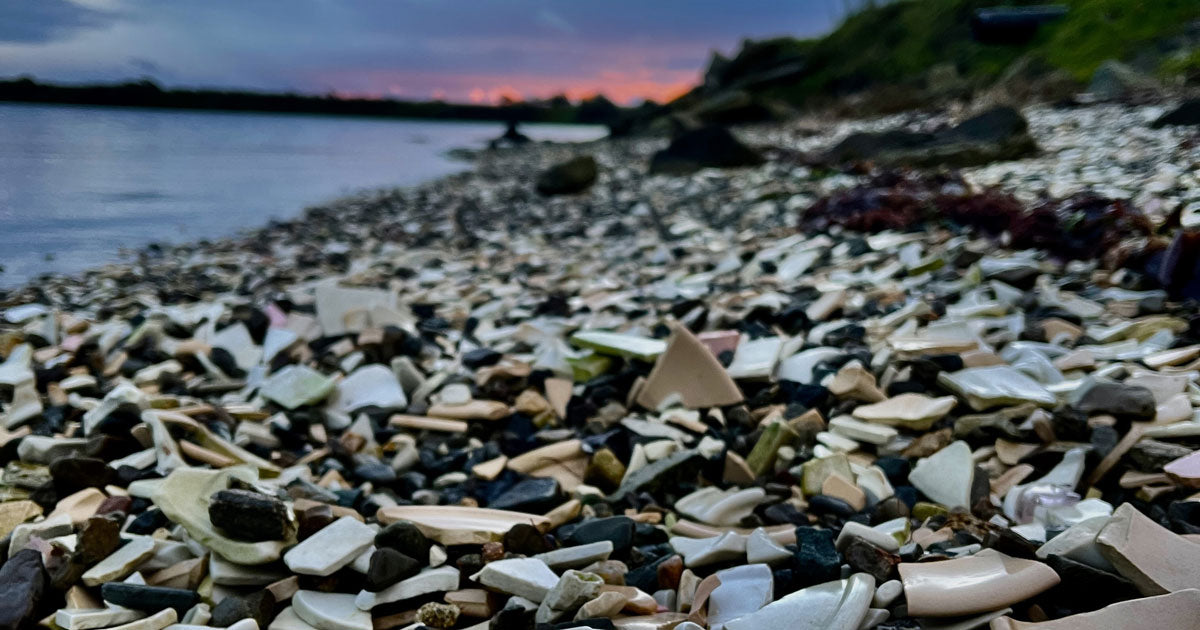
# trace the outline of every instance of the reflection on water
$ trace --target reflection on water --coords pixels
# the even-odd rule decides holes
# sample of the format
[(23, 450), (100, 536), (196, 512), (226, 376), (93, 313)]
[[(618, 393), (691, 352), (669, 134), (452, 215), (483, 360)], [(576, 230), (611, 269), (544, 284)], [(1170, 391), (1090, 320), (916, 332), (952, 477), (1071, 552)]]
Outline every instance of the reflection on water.
[[(115, 260), (120, 247), (137, 247), (153, 241), (178, 242), (231, 235), (240, 229), (262, 225), (271, 219), (296, 216), (304, 207), (364, 188), (414, 184), (466, 168), (446, 154), (455, 147), (480, 147), (504, 131), (501, 123), (407, 121), (246, 113), (224, 113), (0, 104), (0, 266), (0, 285), (11, 286), (45, 272), (71, 272)], [(588, 126), (532, 125), (522, 128), (536, 140), (588, 140), (603, 136), (603, 128)]]

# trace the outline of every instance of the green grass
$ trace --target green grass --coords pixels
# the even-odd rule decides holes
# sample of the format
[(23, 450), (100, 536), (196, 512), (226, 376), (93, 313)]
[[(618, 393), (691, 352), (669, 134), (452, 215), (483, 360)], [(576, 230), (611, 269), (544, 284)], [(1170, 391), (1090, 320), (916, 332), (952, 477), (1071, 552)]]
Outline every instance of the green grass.
[[(1106, 59), (1130, 59), (1157, 41), (1178, 34), (1188, 22), (1200, 19), (1200, 0), (1059, 0), (1070, 7), (1063, 19), (1043, 26), (1035, 40), (1024, 46), (981, 45), (971, 39), (969, 23), (975, 9), (999, 5), (1042, 4), (1036, 1), (1008, 2), (1001, 0), (902, 0), (878, 6), (870, 6), (846, 18), (837, 28), (825, 36), (806, 42), (811, 70), (797, 83), (770, 91), (771, 95), (798, 104), (813, 96), (845, 94), (880, 85), (917, 85), (932, 65), (953, 62), (960, 74), (977, 85), (985, 85), (1000, 75), (1015, 60), (1028, 54), (1042, 65), (1063, 70), (1082, 82)], [(1192, 63), (1200, 62), (1193, 54)]]
[(1133, 56), (1143, 47), (1159, 39), (1177, 34), (1191, 21), (1200, 19), (1200, 0), (1069, 0), (1070, 12), (1065, 20), (1051, 29), (1039, 51), (1045, 60), (1082, 80), (1087, 78), (1104, 60), (1112, 58), (1127, 59)]

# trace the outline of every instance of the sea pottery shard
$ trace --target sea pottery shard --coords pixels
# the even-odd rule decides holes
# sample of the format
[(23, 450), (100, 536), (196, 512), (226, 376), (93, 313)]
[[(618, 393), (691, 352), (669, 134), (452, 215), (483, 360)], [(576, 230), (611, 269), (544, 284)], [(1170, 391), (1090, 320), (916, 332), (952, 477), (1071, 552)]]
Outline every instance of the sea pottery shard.
[(192, 468), (180, 468), (175, 470), (162, 481), (153, 492), (151, 499), (172, 521), (184, 527), (192, 539), (204, 545), (231, 562), (248, 565), (265, 564), (279, 559), (284, 549), (294, 543), (294, 539), (276, 541), (246, 542), (231, 539), (217, 532), (208, 516), (208, 498), (217, 491), (229, 487), (230, 479), (235, 477), (244, 481), (252, 482), (258, 480), (254, 470), (242, 465), (217, 471)]
[(677, 323), (672, 325), (672, 333), (665, 350), (659, 357), (637, 396), (637, 403), (648, 409), (656, 409), (669, 396), (678, 395), (680, 404), (691, 409), (728, 406), (742, 401), (743, 397), (740, 390), (709, 348), (685, 327)]
[(1038, 594), (1059, 583), (1059, 576), (1048, 566), (1040, 562), (1011, 557), (991, 549), (985, 549), (973, 555), (939, 562), (921, 563), (903, 562), (898, 566), (910, 614), (914, 616), (945, 617), (975, 614), (1005, 607)]
[(963, 441), (956, 441), (926, 458), (919, 460), (909, 475), (909, 481), (919, 490), (934, 501), (949, 508), (969, 506), (975, 466), (969, 445)]
[(676, 501), (675, 506), (677, 511), (707, 524), (719, 526), (735, 526), (751, 513), (755, 507), (765, 499), (765, 491), (761, 488), (750, 488), (744, 489), (732, 488), (723, 491), (711, 486), (696, 491)]
[(362, 590), (354, 598), (355, 607), (368, 612), (377, 606), (399, 601), (410, 599), (431, 593), (454, 590), (458, 587), (460, 580), (460, 573), (458, 569), (450, 566), (440, 566), (440, 567), (424, 569), (416, 575), (400, 581), (377, 592)]
[(941, 372), (938, 376), (938, 382), (943, 386), (966, 399), (971, 407), (978, 411), (1001, 405), (1014, 405), (1029, 402), (1048, 407), (1057, 403), (1056, 397), (1035, 380), (1009, 366), (998, 365), (982, 367), (969, 368), (955, 372)]
[(1133, 582), (1140, 592), (1148, 596), (1185, 590), (1196, 587), (1196, 576), (1200, 574), (1200, 546), (1164, 528), (1129, 504), (1121, 504), (1095, 538), (1101, 553), (1117, 570), (1121, 575)]
[(292, 410), (304, 405), (314, 404), (325, 398), (335, 387), (334, 381), (313, 369), (303, 365), (288, 365), (269, 377), (260, 388), (261, 395), (287, 409)]
[(594, 330), (576, 332), (570, 339), (571, 343), (579, 347), (590, 349), (601, 354), (624, 357), (631, 357), (647, 362), (653, 361), (667, 350), (668, 343), (662, 340), (628, 334)]
[(1173, 593), (1114, 603), (1098, 610), (1040, 622), (1020, 621), (1007, 617), (1002, 617), (991, 622), (990, 630), (1128, 630), (1134, 628), (1161, 628), (1182, 629), (1199, 627), (1196, 620), (1200, 618), (1200, 590), (1186, 589)]
[(349, 564), (371, 546), (375, 536), (374, 530), (351, 516), (345, 516), (321, 529), (287, 552), (284, 556), (284, 562), (292, 572), (304, 575), (326, 576)]
[(350, 594), (321, 592), (306, 590), (300, 590), (292, 598), (292, 607), (299, 618), (319, 630), (372, 630), (371, 615), (355, 606), (355, 596)]
[(444, 545), (479, 544), (500, 540), (514, 525), (521, 523), (542, 526), (549, 522), (545, 517), (518, 512), (461, 506), (393, 506), (380, 509), (377, 518), (381, 524), (389, 524), (401, 520), (413, 522), (423, 534)]
[(735, 352), (733, 360), (727, 369), (728, 375), (734, 379), (766, 379), (773, 373), (785, 340), (780, 337), (768, 337), (753, 340), (743, 339)]
[(333, 401), (342, 412), (352, 413), (366, 407), (375, 407), (383, 410), (402, 409), (409, 403), (394, 373), (388, 368), (378, 364), (371, 364), (357, 369), (337, 384), (335, 397)]
[(761, 630), (779, 628), (786, 628), (790, 630), (857, 630), (867, 615), (875, 590), (875, 579), (866, 573), (856, 573), (847, 579), (829, 582), (799, 590), (770, 603), (755, 612), (730, 621), (725, 624), (725, 630)]
[(951, 396), (935, 398), (915, 393), (905, 393), (874, 404), (862, 405), (854, 409), (853, 416), (862, 420), (919, 431), (928, 430), (932, 424), (947, 415), (957, 404), (957, 400)]
[(531, 601), (540, 603), (546, 596), (548, 592), (558, 584), (559, 578), (542, 560), (531, 558), (513, 558), (494, 561), (486, 564), (481, 571), (471, 576), (471, 579), (498, 591), (526, 598)]
[(766, 564), (747, 564), (716, 572), (721, 584), (710, 593), (708, 600), (707, 620), (710, 630), (722, 630), (727, 622), (753, 613), (773, 601), (774, 585), (771, 569)]

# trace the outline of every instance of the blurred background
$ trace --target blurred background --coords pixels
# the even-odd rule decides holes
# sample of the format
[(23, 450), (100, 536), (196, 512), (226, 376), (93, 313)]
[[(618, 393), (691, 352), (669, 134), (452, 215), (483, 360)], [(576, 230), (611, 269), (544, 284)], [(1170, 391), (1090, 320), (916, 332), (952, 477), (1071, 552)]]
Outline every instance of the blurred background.
[(520, 140), (582, 142), (613, 135), (670, 134), (683, 120), (701, 124), (775, 123), (818, 111), (841, 116), (867, 116), (989, 99), (1062, 100), (1086, 88), (1095, 93), (1147, 87), (1182, 90), (1200, 78), (1200, 1), (1073, 0), (1061, 3), (948, 0), (861, 2), (842, 0), (689, 0), (574, 2), (539, 0), (440, 2), (429, 0), (293, 0), (286, 3), (160, 2), (149, 0), (6, 0), (0, 11), (0, 285), (19, 284), (45, 272), (73, 272), (116, 259), (121, 248), (222, 237), (360, 189), (412, 185), (468, 168), (471, 152)]

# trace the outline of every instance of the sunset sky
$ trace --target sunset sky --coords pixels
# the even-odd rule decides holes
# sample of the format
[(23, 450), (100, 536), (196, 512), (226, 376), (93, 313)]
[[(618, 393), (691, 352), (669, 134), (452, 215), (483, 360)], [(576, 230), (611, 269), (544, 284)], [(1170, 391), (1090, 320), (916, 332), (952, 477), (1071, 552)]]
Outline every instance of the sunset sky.
[(712, 49), (733, 53), (743, 37), (759, 38), (782, 34), (809, 36), (826, 31), (843, 13), (847, 0), (95, 0), (1, 0), (0, 5), (0, 78), (27, 74), (46, 81), (78, 82), (150, 77), (166, 86), (215, 87), (413, 99), (440, 98), (453, 101), (496, 102), (500, 97), (541, 98), (561, 93), (576, 98), (600, 92), (621, 103), (670, 99), (696, 83)]

